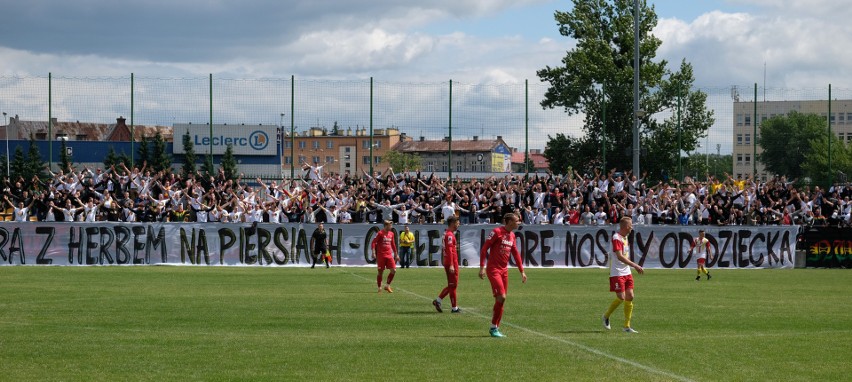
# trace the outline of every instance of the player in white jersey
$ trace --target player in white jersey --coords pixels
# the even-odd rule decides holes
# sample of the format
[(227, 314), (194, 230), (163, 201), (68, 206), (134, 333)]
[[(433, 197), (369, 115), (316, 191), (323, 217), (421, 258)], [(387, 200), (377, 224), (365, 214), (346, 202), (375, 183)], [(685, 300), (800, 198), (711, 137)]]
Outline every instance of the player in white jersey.
[[(710, 243), (708, 239), (706, 239), (704, 230), (699, 230), (699, 234), (698, 238), (694, 239), (689, 250), (690, 257), (695, 249), (696, 250), (697, 260), (697, 275), (695, 280), (699, 281), (702, 273), (706, 274), (708, 281), (711, 277), (711, 276), (704, 266), (708, 258), (710, 250)], [(710, 260), (712, 260), (711, 256)]]
[(644, 273), (644, 269), (629, 258), (630, 254), (629, 249), (628, 236), (632, 229), (632, 219), (629, 217), (622, 217), (619, 222), (619, 231), (613, 235), (612, 241), (613, 253), (609, 256), (610, 264), (610, 291), (615, 292), (616, 296), (602, 318), (603, 324), (606, 329), (610, 329), (610, 316), (619, 305), (624, 301), (624, 311), (625, 321), (623, 331), (630, 333), (638, 333), (631, 326), (631, 320), (633, 308), (634, 290), (634, 284), (630, 267), (635, 268), (639, 274)]

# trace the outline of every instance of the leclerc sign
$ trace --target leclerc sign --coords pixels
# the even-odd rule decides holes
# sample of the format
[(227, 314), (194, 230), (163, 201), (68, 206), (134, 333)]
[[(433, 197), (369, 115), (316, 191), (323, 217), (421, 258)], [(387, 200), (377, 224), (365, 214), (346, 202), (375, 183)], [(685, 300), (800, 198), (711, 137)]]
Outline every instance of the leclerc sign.
[(188, 131), (194, 150), (197, 154), (205, 154), (209, 152), (212, 143), (213, 155), (222, 155), (226, 150), (227, 146), (231, 145), (235, 155), (263, 156), (272, 155), (277, 155), (277, 142), (276, 138), (277, 130), (276, 126), (248, 125), (213, 125), (211, 138), (210, 128), (206, 125), (177, 124), (173, 126), (174, 136), (173, 154), (184, 154), (183, 137)]

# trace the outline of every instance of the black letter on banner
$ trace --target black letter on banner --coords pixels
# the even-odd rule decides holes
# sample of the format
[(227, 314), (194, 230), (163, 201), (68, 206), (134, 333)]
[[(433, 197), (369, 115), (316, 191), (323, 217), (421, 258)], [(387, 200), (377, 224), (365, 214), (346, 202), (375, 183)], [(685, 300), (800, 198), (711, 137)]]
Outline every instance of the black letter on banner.
[[(593, 236), (590, 234), (584, 234), (579, 240), (577, 246), (578, 256), (577, 254), (578, 264), (581, 267), (586, 267), (591, 265), (595, 259), (594, 249), (595, 245)], [(583, 247), (585, 242), (588, 242), (589, 248), (589, 263), (587, 264), (583, 262)]]
[(547, 260), (546, 257), (552, 248), (546, 244), (546, 240), (554, 237), (554, 233), (553, 230), (543, 230), (540, 232), (541, 246), (541, 260), (540, 262), (543, 267), (553, 267), (555, 263), (553, 260)]
[[(611, 244), (609, 235), (606, 229), (599, 229), (595, 234), (595, 245), (600, 251), (605, 256), (603, 260), (598, 259), (596, 251), (592, 247), (591, 255), (591, 259), (593, 259), (597, 265), (602, 266), (606, 264), (607, 258), (608, 248), (611, 248)], [(603, 239), (604, 244), (601, 244), (601, 239)], [(632, 259), (632, 250), (631, 253), (631, 261)], [(591, 260), (589, 265), (592, 265)]]
[(578, 252), (578, 244), (577, 235), (570, 232), (566, 231), (565, 248), (565, 264), (567, 267), (570, 263), (570, 266), (577, 266)]
[(93, 240), (94, 236), (98, 235), (99, 231), (100, 231), (98, 227), (88, 227), (85, 229), (86, 235), (86, 264), (89, 265), (98, 264), (99, 259), (93, 255), (93, 250), (98, 248), (98, 242)]
[[(371, 243), (375, 235), (379, 230), (376, 226), (371, 226), (368, 230), (365, 236), (364, 257), (365, 261), (369, 264), (375, 264), (377, 260), (371, 260), (371, 254), (372, 252)], [(419, 255), (417, 259), (418, 261), (418, 265), (421, 266), (426, 265), (425, 262), (421, 265)]]
[(773, 259), (775, 263), (781, 262), (774, 250), (777, 241), (780, 237), (780, 231), (773, 237), (772, 233), (770, 230), (767, 234), (766, 246), (767, 248), (767, 255), (770, 267), (773, 262)]
[[(780, 253), (781, 263), (784, 264), (784, 259), (786, 254), (787, 261), (791, 263), (793, 262), (793, 251), (790, 247), (790, 231), (784, 231), (783, 236), (781, 240), (781, 246)], [(847, 249), (850, 249), (849, 245), (850, 241), (847, 241)], [(852, 255), (852, 251), (845, 252), (849, 255)]]
[(11, 242), (9, 249), (9, 263), (12, 264), (13, 254), (17, 251), (19, 254), (20, 260), (20, 264), (26, 264), (25, 254), (25, 250), (23, 246), (23, 237), (20, 232), (20, 228), (16, 227), (13, 231)]
[(155, 238), (153, 228), (152, 226), (148, 226), (148, 233), (147, 237), (148, 241), (146, 245), (147, 247), (146, 258), (150, 264), (150, 254), (152, 249), (155, 250), (159, 247), (161, 253), (162, 263), (167, 263), (167, 258), (166, 237), (165, 230), (162, 226)]
[(336, 257), (336, 261), (339, 265), (341, 260), (342, 237), (343, 239), (342, 229), (337, 229), (335, 234), (335, 229), (329, 229), (329, 252), (331, 253), (332, 257)]
[(711, 248), (714, 252), (712, 254), (712, 259), (710, 258), (711, 256), (710, 250), (708, 250), (706, 262), (706, 267), (711, 267), (720, 260), (719, 255), (720, 251), (719, 244), (714, 236), (710, 235), (709, 233), (705, 233), (705, 237), (709, 242)]
[(538, 265), (533, 256), (534, 251), (538, 248), (539, 242), (539, 238), (537, 233), (532, 231), (526, 230), (522, 234), (522, 258), (526, 266), (530, 265), (534, 266), (538, 266)]
[(274, 233), (273, 240), (275, 245), (282, 254), (282, 256), (277, 256), (273, 257), (274, 261), (279, 265), (283, 265), (287, 263), (289, 259), (289, 251), (285, 244), (285, 242), (289, 237), (288, 231), (282, 227), (277, 227)]
[(52, 264), (53, 260), (51, 259), (45, 259), (46, 252), (50, 246), (55, 235), (55, 227), (37, 227), (35, 231), (39, 235), (44, 234), (48, 235), (38, 255), (36, 260), (36, 264)]
[(99, 263), (102, 264), (104, 263), (104, 258), (110, 264), (116, 263), (112, 256), (109, 252), (109, 249), (115, 239), (113, 232), (109, 228), (105, 227), (100, 227), (100, 242)]
[(224, 259), (225, 251), (233, 246), (237, 239), (235, 234), (230, 229), (226, 228), (222, 228), (218, 230), (220, 250), (219, 249), (220, 255), (219, 265), (224, 264)]
[[(684, 250), (684, 242), (687, 242), (687, 247), (691, 245), (693, 238), (689, 233), (685, 232), (679, 232), (678, 235), (679, 241), (678, 239), (676, 250), (678, 260), (679, 258), (678, 267), (682, 269), (686, 267), (690, 263), (692, 256), (688, 250)], [(683, 256), (686, 255), (686, 258)]]
[(296, 255), (297, 261), (300, 255), (304, 252), (304, 257), (307, 263), (311, 263), (312, 261), (310, 250), (308, 247), (309, 245), (305, 229), (300, 227), (298, 231), (298, 234), (296, 242)]
[(117, 264), (127, 264), (130, 260), (131, 256), (126, 246), (129, 241), (131, 234), (130, 229), (124, 226), (115, 226), (114, 231), (116, 238), (116, 260)]
[(196, 263), (200, 263), (202, 252), (204, 255), (205, 265), (210, 265), (210, 257), (206, 235), (205, 229), (201, 228), (199, 229), (198, 240), (196, 246)]
[(637, 264), (643, 267), (646, 257), (650, 251), (650, 246), (655, 236), (654, 231), (649, 231), (647, 240), (644, 242), (642, 241), (641, 234), (637, 232), (634, 236), (636, 246), (641, 255)]
[(677, 235), (674, 233), (667, 233), (661, 240), (659, 250), (659, 257), (661, 265), (665, 268), (672, 268), (677, 261), (677, 253), (676, 249), (673, 257), (671, 262), (667, 262), (664, 255), (665, 251), (666, 243), (671, 240), (676, 247), (677, 245)]
[(764, 255), (759, 252), (760, 256), (756, 261), (753, 255), (755, 252), (754, 248), (755, 244), (758, 240), (763, 241), (765, 244), (766, 240), (763, 233), (757, 232), (751, 242), (749, 246), (749, 254), (750, 252), (749, 259), (753, 265), (758, 267), (763, 265), (764, 259)]
[(10, 261), (10, 256), (7, 257), (7, 255), (4, 249), (8, 239), (8, 231), (4, 228), (0, 227), (0, 259), (1, 257), (3, 262)]
[(267, 251), (267, 246), (271, 241), (271, 235), (269, 231), (265, 229), (258, 228), (257, 232), (258, 244), (258, 257), (261, 265), (265, 259), (266, 264), (272, 264), (273, 260), (271, 254)]
[[(441, 262), (440, 260), (433, 260), (433, 255), (441, 252), (441, 244), (436, 245), (433, 240), (438, 239), (440, 243), (441, 236), (439, 230), (428, 230), (427, 233), (428, 241), (427, 239), (428, 255), (428, 261), (427, 265), (432, 266), (439, 266)], [(438, 257), (442, 259), (442, 255)]]
[(739, 230), (739, 239), (740, 240), (736, 241), (737, 245), (737, 251), (739, 254), (739, 262), (738, 266), (742, 268), (742, 267), (746, 267), (749, 265), (749, 261), (742, 255), (746, 253), (748, 246), (743, 242), (751, 237), (751, 232), (747, 230)]
[(721, 230), (718, 235), (720, 239), (724, 239), (724, 244), (720, 248), (718, 255), (718, 266), (724, 268), (730, 267), (730, 262), (725, 260), (724, 261), (724, 256), (731, 242), (732, 237), (734, 232), (727, 230)]
[(192, 229), (191, 242), (187, 239), (187, 236), (184, 228), (180, 227), (179, 231), (180, 243), (180, 253), (181, 263), (185, 265), (187, 253), (191, 264), (196, 264), (195, 250), (196, 236), (195, 228)]
[(252, 255), (251, 252), (257, 245), (251, 242), (251, 237), (255, 235), (251, 232), (253, 230), (240, 227), (242, 239), (241, 242), (243, 245), (244, 254), (243, 257), (245, 264), (254, 264), (258, 262), (258, 255)]
[[(141, 226), (133, 226), (131, 229), (133, 233), (134, 240), (133, 245), (133, 264), (149, 264), (145, 256), (141, 257), (138, 256), (147, 252), (146, 247), (146, 242), (139, 239), (145, 236), (146, 232), (145, 227)], [(141, 251), (146, 250), (145, 252)]]
[(79, 230), (79, 235), (77, 235), (77, 241), (75, 241), (75, 228), (73, 225), (69, 227), (69, 241), (68, 246), (69, 250), (68, 255), (68, 260), (69, 264), (74, 264), (74, 250), (77, 250), (77, 264), (83, 264), (82, 255), (82, 247), (81, 249), (83, 238), (83, 230), (81, 227)]

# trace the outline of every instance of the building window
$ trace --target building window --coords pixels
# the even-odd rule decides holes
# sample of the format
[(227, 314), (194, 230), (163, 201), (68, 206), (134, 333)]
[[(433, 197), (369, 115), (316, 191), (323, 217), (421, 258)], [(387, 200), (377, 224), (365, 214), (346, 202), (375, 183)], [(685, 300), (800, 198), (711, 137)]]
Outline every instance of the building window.
[(456, 166), (456, 171), (463, 171), (463, 162), (459, 161), (457, 161)]
[(852, 112), (848, 113), (846, 113), (846, 119), (850, 125), (851, 123), (852, 125)]
[(829, 116), (829, 120), (830, 124), (834, 125), (835, 123), (835, 113), (833, 113)]
[(744, 125), (746, 126), (750, 126), (751, 124), (751, 115), (746, 114), (745, 116), (744, 114)]
[(315, 165), (320, 163), (320, 157), (318, 156), (312, 156), (312, 161)]
[(767, 114), (761, 114), (761, 124), (767, 120)]
[(751, 134), (745, 134), (744, 137), (745, 137), (744, 144), (747, 145), (751, 145)]
[(332, 140), (328, 140), (327, 143), (326, 148), (329, 149), (333, 149), (334, 145)]
[(742, 174), (741, 173), (737, 173), (736, 176), (737, 178), (741, 178), (742, 176)]
[(344, 152), (348, 154), (349, 152), (350, 154), (350, 149), (352, 149), (348, 146), (347, 146), (344, 148)]
[(377, 140), (375, 140), (374, 143), (374, 147), (376, 148), (380, 148), (381, 146), (381, 141)]
[(366, 140), (362, 141), (362, 148), (367, 149), (371, 148), (370, 147), (370, 142), (369, 140)]
[(739, 126), (743, 126), (743, 114), (737, 114), (736, 117), (736, 125)]
[(306, 158), (305, 156), (301, 155), (299, 157), (299, 163), (304, 163)]
[(743, 159), (743, 155), (741, 154), (737, 154), (737, 158), (736, 163), (738, 165), (742, 165)]
[(381, 156), (375, 156), (374, 159), (374, 163), (377, 164), (381, 163)]
[(285, 143), (285, 148), (289, 149), (290, 148), (292, 147), (292, 142), (290, 140), (286, 140)]
[(847, 143), (852, 143), (852, 133), (848, 134), (847, 135)]
[(288, 156), (287, 156), (283, 159), (285, 159), (284, 163), (289, 165), (290, 164), (292, 163), (292, 157)]
[(845, 113), (838, 113), (839, 124), (845, 124)]
[(736, 137), (736, 144), (738, 145), (742, 145), (743, 143), (743, 134), (737, 134)]
[(326, 156), (325, 161), (327, 163), (332, 163), (334, 160), (335, 159), (331, 156)]
[(305, 149), (306, 147), (306, 142), (304, 141), (299, 141), (299, 149)]
[(362, 163), (366, 165), (369, 165), (370, 163), (370, 156), (363, 156), (362, 159)]
[(434, 163), (431, 161), (427, 162), (426, 161), (425, 167), (427, 172), (430, 172), (434, 171)]
[(751, 156), (750, 154), (746, 154), (745, 157), (745, 164), (748, 165), (751, 163)]
[(442, 162), (442, 170), (440, 171), (444, 172), (448, 172), (448, 163), (446, 162)]
[(313, 149), (319, 149), (320, 145), (319, 141), (316, 141), (316, 140), (312, 142), (312, 145)]

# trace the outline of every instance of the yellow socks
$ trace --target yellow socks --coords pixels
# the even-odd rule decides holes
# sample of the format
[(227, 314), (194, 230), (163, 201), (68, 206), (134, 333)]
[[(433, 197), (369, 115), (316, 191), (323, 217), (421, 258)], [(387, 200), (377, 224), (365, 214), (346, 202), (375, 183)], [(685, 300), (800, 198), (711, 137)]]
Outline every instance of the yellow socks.
[(624, 326), (627, 328), (631, 327), (631, 320), (633, 309), (633, 301), (624, 301), (624, 310), (625, 322)]
[(611, 303), (611, 304), (604, 316), (608, 318), (610, 317), (610, 316), (614, 311), (622, 302), (623, 301), (617, 298)]

